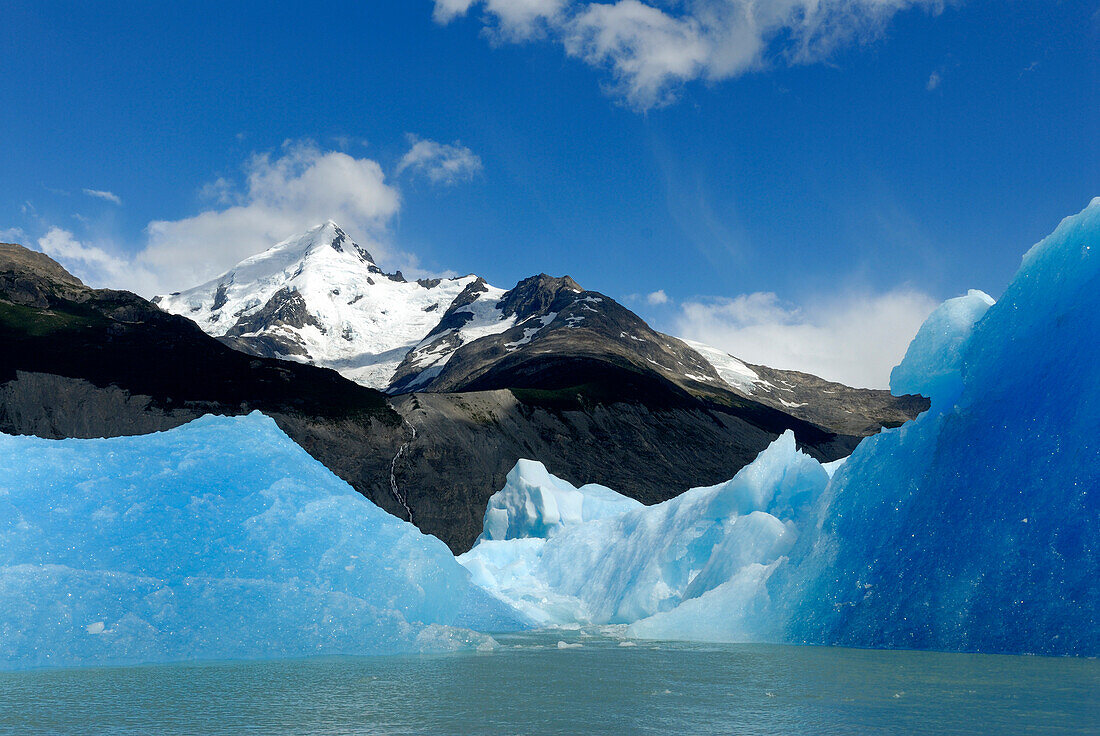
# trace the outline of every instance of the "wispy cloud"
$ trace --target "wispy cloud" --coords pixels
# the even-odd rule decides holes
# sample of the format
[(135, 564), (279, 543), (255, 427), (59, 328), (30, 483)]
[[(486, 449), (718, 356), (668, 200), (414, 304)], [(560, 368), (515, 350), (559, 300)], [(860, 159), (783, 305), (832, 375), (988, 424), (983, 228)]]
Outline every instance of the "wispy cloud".
[(933, 71), (930, 76), (926, 84), (926, 90), (931, 92), (937, 89), (940, 85), (942, 81), (942, 77), (939, 71)]
[(730, 298), (701, 299), (683, 303), (674, 324), (675, 334), (712, 345), (749, 362), (778, 368), (800, 370), (858, 387), (887, 388), (890, 370), (901, 360), (910, 341), (924, 320), (937, 305), (937, 301), (922, 292), (904, 288), (882, 293), (848, 293), (816, 300), (803, 306), (786, 303), (770, 292), (758, 292)]
[(91, 286), (121, 288), (147, 293), (158, 284), (156, 275), (147, 268), (125, 254), (103, 246), (81, 242), (68, 230), (53, 226), (37, 242), (39, 249), (59, 262)]
[(451, 185), (470, 180), (483, 169), (482, 161), (470, 148), (463, 146), (457, 141), (453, 144), (443, 144), (429, 139), (421, 139), (409, 133), (410, 148), (398, 164), (397, 174), (408, 170), (424, 175), (434, 184)]
[(105, 200), (117, 205), (121, 205), (122, 201), (120, 197), (112, 192), (104, 190), (98, 190), (87, 188), (83, 188), (83, 193), (89, 196)]
[(23, 243), (26, 239), (26, 233), (21, 228), (13, 227), (14, 228), (0, 229), (0, 241), (14, 243)]
[(684, 83), (698, 79), (714, 81), (732, 78), (772, 62), (811, 63), (825, 59), (840, 45), (876, 37), (896, 13), (916, 6), (939, 12), (948, 0), (677, 0), (617, 0), (611, 3), (588, 0), (435, 0), (434, 19), (445, 24), (477, 7), (492, 37), (516, 42), (549, 35), (562, 45), (567, 54), (612, 74), (612, 92), (640, 110), (671, 103)]

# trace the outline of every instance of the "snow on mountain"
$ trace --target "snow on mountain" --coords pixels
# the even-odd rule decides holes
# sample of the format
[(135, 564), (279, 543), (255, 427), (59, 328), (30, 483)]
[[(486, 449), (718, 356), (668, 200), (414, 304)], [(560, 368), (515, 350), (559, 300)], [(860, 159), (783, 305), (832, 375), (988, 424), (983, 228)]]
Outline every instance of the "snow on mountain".
[(462, 346), (475, 340), (507, 331), (516, 324), (517, 314), (504, 315), (501, 302), (508, 292), (488, 284), (479, 278), (457, 297), (435, 327), (411, 350), (392, 378), (391, 390), (397, 392), (411, 391), (424, 387), (439, 375), (454, 353)]
[(362, 385), (390, 392), (479, 390), (519, 380), (555, 381), (589, 361), (630, 365), (644, 373), (655, 374), (689, 392), (716, 395), (733, 393), (834, 431), (862, 435), (903, 422), (924, 408), (895, 399), (888, 393), (857, 390), (801, 373), (747, 364), (721, 350), (698, 343), (688, 343), (652, 330), (642, 319), (603, 294), (585, 291), (569, 277), (532, 276), (505, 291), (472, 274), (458, 278), (407, 281), (400, 273), (387, 274), (331, 220), (245, 260), (220, 277), (186, 291), (154, 299), (164, 310), (193, 319), (206, 333), (243, 352), (266, 357), (284, 358), (331, 368)]
[(385, 274), (366, 250), (355, 243), (331, 220), (249, 258), (226, 273), (202, 285), (153, 300), (164, 310), (189, 317), (208, 333), (246, 352), (327, 366), (364, 385), (384, 390), (407, 352), (418, 345), (437, 324), (455, 299), (481, 280), (471, 275), (458, 278), (408, 281), (399, 273)]
[(725, 352), (706, 344), (684, 339), (683, 341), (706, 359), (715, 369), (723, 380), (733, 388), (743, 393), (752, 395), (757, 384), (767, 383), (760, 378), (758, 374), (741, 361)]

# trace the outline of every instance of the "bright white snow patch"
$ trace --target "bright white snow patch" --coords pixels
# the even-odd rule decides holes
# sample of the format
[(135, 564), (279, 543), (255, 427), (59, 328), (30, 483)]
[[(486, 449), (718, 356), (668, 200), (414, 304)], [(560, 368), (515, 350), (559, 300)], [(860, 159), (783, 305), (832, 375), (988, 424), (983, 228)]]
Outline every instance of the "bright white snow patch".
[(683, 340), (686, 344), (700, 354), (711, 364), (722, 379), (733, 388), (746, 394), (751, 394), (758, 383), (763, 383), (755, 372), (738, 359), (718, 349), (702, 343), (688, 340)]
[(188, 317), (213, 336), (224, 336), (241, 318), (257, 314), (277, 292), (287, 288), (297, 292), (305, 302), (306, 310), (323, 328), (308, 324), (300, 328), (283, 327), (275, 330), (299, 345), (307, 354), (286, 357), (334, 368), (352, 381), (383, 390), (406, 355), (436, 324), (456, 297), (477, 278), (473, 276), (442, 280), (430, 288), (414, 282), (395, 281), (384, 275), (371, 258), (330, 221), (249, 258), (216, 279), (183, 292), (161, 298), (158, 303), (164, 310)]

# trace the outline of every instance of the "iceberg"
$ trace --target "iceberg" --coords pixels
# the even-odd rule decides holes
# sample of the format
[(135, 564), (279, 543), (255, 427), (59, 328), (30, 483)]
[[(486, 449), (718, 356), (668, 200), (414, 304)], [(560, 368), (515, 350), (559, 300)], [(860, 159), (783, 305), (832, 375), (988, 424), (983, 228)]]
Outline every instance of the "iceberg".
[[(508, 484), (489, 501), (484, 533), (475, 546), (457, 559), (472, 572), (474, 581), (541, 624), (631, 624), (679, 610), (689, 601), (752, 597), (743, 606), (746, 612), (759, 608), (761, 570), (774, 568), (797, 540), (799, 526), (809, 515), (830, 477), (820, 463), (798, 450), (792, 432), (785, 433), (727, 483), (691, 490), (664, 503), (646, 507), (600, 487), (588, 519), (580, 510), (592, 493), (590, 485), (578, 490), (549, 474), (540, 464), (523, 461), (510, 473)], [(632, 635), (656, 638), (686, 638), (674, 619), (666, 615), (661, 622), (630, 629)], [(746, 623), (727, 618), (719, 638), (739, 638)], [(557, 510), (562, 506), (540, 500), (570, 498), (573, 511), (564, 515)], [(547, 524), (546, 517), (569, 522)]]
[(94, 440), (50, 440), (0, 435), (0, 669), (196, 659), (232, 659), (432, 651), (493, 645), (486, 633), (525, 627), (525, 618), (473, 584), (442, 542), (383, 512), (295, 445), (268, 417), (255, 413), (243, 418), (205, 417), (170, 431), (144, 436)]
[(550, 474), (541, 462), (521, 459), (507, 476), (505, 487), (490, 498), (484, 520), (483, 532), (477, 541), (524, 538), (529, 537), (546, 538), (561, 528), (599, 519), (642, 507), (640, 502), (599, 485), (589, 484), (578, 488)]
[(979, 291), (945, 303), (925, 323), (890, 380), (894, 393), (921, 392), (931, 397), (931, 409), (912, 422), (864, 440), (838, 471), (822, 498), (816, 522), (767, 585), (781, 629), (775, 635), (791, 641), (852, 646), (1100, 656), (1100, 390), (1100, 198), (1026, 253), (1021, 268), (997, 304)]

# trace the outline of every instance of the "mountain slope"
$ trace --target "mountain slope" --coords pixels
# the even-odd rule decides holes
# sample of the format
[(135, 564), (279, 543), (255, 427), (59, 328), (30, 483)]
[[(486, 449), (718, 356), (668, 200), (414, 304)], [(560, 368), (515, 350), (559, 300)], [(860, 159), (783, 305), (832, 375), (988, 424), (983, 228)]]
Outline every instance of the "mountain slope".
[(350, 240), (336, 224), (330, 221), (247, 259), (216, 279), (191, 289), (153, 299), (164, 310), (188, 317), (208, 333), (239, 350), (261, 356), (287, 358), (334, 368), (353, 381), (375, 388), (385, 388), (405, 353), (439, 322), (439, 317), (466, 288), (478, 280), (474, 276), (408, 282), (400, 273), (384, 274), (367, 251)]
[[(719, 350), (656, 332), (636, 315), (604, 294), (585, 290), (569, 277), (533, 276), (504, 291), (475, 276), (407, 282), (399, 273), (388, 275), (334, 223), (329, 222), (275, 245), (201, 287), (155, 299), (164, 309), (191, 318), (207, 332), (233, 348), (255, 355), (287, 358), (333, 368), (354, 381), (395, 394), (414, 392), (466, 392), (506, 388), (539, 393), (540, 400), (574, 400), (578, 394), (604, 401), (640, 401), (647, 406), (691, 404), (695, 399), (733, 410), (760, 412), (762, 406), (837, 434), (863, 436), (913, 417), (928, 404), (918, 397), (893, 398), (888, 392), (854, 389), (805, 374), (747, 365)], [(785, 424), (772, 416), (771, 426)]]

